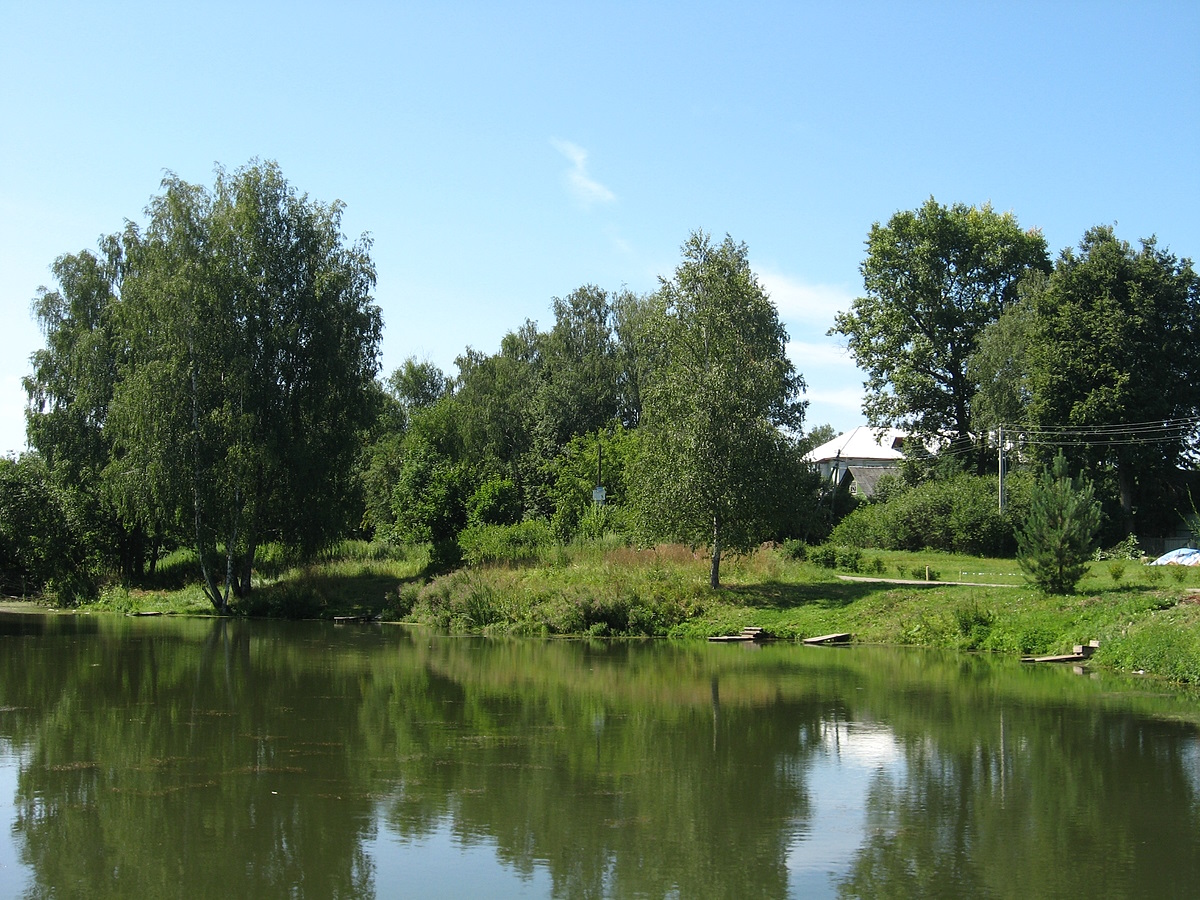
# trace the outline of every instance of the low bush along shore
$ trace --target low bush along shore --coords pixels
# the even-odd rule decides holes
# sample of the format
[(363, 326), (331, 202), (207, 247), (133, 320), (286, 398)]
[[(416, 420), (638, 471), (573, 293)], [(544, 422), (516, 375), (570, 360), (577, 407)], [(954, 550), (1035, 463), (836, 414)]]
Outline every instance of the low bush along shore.
[[(1027, 584), (1014, 560), (871, 551), (848, 555), (827, 568), (770, 547), (722, 565), (722, 589), (708, 589), (705, 553), (674, 546), (645, 550), (601, 543), (550, 550), (519, 566), (470, 566), (431, 578), (422, 575), (427, 557), (421, 548), (384, 553), (361, 546), (344, 550), (340, 557), (307, 567), (283, 568), (261, 580), (239, 611), (245, 614), (301, 618), (360, 616), (416, 623), (453, 631), (484, 634), (706, 637), (757, 625), (783, 640), (834, 632), (851, 632), (855, 641), (1020, 654), (1058, 653), (1095, 639), (1101, 642), (1091, 664), (1121, 670), (1146, 672), (1179, 682), (1200, 683), (1200, 572), (1184, 567), (1151, 567), (1137, 561), (1095, 561), (1072, 596), (1046, 596)], [(196, 586), (154, 590), (108, 589), (91, 608), (125, 612), (211, 613), (211, 609)]]

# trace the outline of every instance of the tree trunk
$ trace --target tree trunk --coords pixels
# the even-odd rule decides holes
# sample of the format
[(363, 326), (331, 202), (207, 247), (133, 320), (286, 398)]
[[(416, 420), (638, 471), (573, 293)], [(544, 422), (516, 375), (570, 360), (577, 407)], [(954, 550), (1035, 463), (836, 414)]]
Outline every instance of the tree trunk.
[(1134, 506), (1134, 497), (1135, 487), (1129, 464), (1119, 465), (1118, 472), (1118, 477), (1121, 509), (1124, 515), (1126, 532), (1130, 534), (1135, 533)]
[(710, 572), (710, 588), (715, 589), (719, 588), (719, 572), (721, 557), (720, 530), (719, 529), (719, 518), (714, 515), (713, 527), (712, 554)]
[(189, 338), (190, 371), (192, 434), (192, 453), (191, 468), (195, 537), (196, 545), (203, 581), (203, 590), (218, 613), (228, 612), (228, 594), (222, 595), (216, 583), (215, 577), (208, 564), (202, 514), (199, 435), (200, 431), (198, 405), (198, 391), (194, 353)]
[(244, 558), (240, 560), (239, 571), (235, 576), (234, 594), (240, 599), (247, 597), (251, 591), (251, 580), (256, 550), (256, 541), (252, 534), (247, 540), (247, 547)]

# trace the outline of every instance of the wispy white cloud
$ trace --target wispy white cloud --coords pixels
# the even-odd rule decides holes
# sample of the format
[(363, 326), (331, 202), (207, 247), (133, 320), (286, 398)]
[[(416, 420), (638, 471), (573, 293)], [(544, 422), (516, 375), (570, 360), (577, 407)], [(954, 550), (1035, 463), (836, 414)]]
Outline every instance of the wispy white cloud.
[(803, 398), (810, 403), (806, 420), (809, 426), (822, 423), (832, 424), (840, 431), (846, 431), (864, 422), (861, 410), (863, 399), (862, 375), (848, 351), (834, 338), (826, 338), (822, 336), (815, 341), (789, 340), (786, 349), (787, 355), (807, 383)]
[(760, 281), (779, 311), (780, 317), (786, 321), (798, 321), (819, 325), (825, 330), (832, 326), (836, 313), (848, 310), (856, 295), (843, 286), (806, 283), (774, 271), (758, 271)]
[(612, 203), (617, 197), (609, 188), (592, 178), (587, 169), (587, 150), (569, 141), (554, 139), (551, 144), (572, 164), (565, 174), (566, 183), (571, 194), (580, 204), (586, 208), (598, 203)]
[(624, 237), (616, 227), (610, 226), (604, 230), (614, 249), (621, 254), (627, 256), (632, 256), (634, 252), (633, 244)]

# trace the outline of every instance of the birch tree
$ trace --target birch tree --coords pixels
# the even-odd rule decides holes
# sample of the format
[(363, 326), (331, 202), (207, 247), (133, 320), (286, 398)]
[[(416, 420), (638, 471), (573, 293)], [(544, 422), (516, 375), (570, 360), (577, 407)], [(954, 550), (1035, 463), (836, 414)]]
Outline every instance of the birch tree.
[(710, 548), (710, 586), (719, 587), (721, 555), (728, 550), (744, 552), (763, 540), (780, 520), (788, 496), (781, 485), (800, 464), (791, 439), (781, 428), (798, 432), (805, 404), (798, 399), (804, 384), (785, 354), (787, 335), (776, 310), (749, 266), (746, 246), (727, 237), (718, 245), (702, 232), (694, 232), (683, 246), (683, 259), (670, 280), (662, 280), (648, 327), (657, 362), (643, 405), (641, 449), (636, 467), (634, 500), (653, 534)]
[(129, 347), (115, 387), (109, 419), (115, 449), (107, 477), (170, 511), (190, 533), (200, 558), (205, 591), (218, 611), (249, 591), (257, 547), (273, 539), (310, 553), (343, 531), (355, 506), (354, 462), (361, 432), (370, 424), (378, 392), (374, 388), (382, 318), (370, 295), (376, 278), (366, 237), (348, 245), (340, 231), (341, 205), (315, 202), (296, 192), (273, 163), (254, 163), (231, 174), (220, 169), (212, 192), (169, 175), (148, 210), (150, 221), (143, 234), (136, 234), (117, 312), (118, 326)]

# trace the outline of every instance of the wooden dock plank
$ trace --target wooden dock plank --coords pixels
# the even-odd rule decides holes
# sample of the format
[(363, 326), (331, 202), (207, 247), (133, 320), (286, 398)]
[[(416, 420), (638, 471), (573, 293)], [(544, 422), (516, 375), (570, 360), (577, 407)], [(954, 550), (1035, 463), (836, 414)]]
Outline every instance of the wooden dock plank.
[(803, 639), (803, 644), (816, 645), (846, 643), (850, 641), (852, 636), (850, 633), (833, 633), (824, 635), (811, 637)]
[(738, 634), (732, 634), (711, 636), (707, 639), (712, 642), (761, 642), (773, 640), (774, 636), (759, 626), (746, 626)]
[(1025, 663), (1074, 663), (1083, 662), (1090, 658), (1101, 643), (1097, 640), (1092, 640), (1086, 645), (1074, 645), (1073, 652), (1066, 654), (1055, 654), (1039, 656), (1030, 656), (1022, 657), (1021, 661)]

